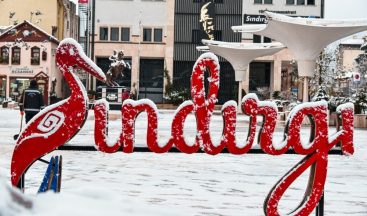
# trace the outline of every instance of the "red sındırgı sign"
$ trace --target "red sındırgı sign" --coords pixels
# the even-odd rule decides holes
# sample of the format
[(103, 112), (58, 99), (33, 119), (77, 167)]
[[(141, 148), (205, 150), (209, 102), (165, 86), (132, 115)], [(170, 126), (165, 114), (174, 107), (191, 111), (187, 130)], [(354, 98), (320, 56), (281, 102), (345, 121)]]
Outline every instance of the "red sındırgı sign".
[[(122, 121), (122, 128), (119, 139), (115, 142), (109, 142), (108, 137), (108, 102), (101, 100), (96, 103), (94, 108), (95, 116), (95, 141), (97, 150), (108, 153), (116, 153), (121, 147), (123, 152), (132, 153), (134, 149), (134, 127), (137, 116), (142, 112), (146, 112), (148, 117), (147, 138), (147, 145), (152, 152), (159, 153), (164, 153), (170, 150), (173, 146), (182, 152), (190, 154), (202, 149), (207, 153), (213, 155), (221, 153), (225, 147), (230, 153), (239, 155), (247, 153), (251, 148), (255, 139), (257, 119), (260, 115), (264, 117), (262, 128), (259, 133), (259, 144), (264, 152), (271, 155), (281, 155), (291, 148), (298, 154), (307, 155), (280, 179), (270, 192), (264, 203), (264, 211), (266, 215), (279, 215), (278, 206), (280, 199), (292, 183), (303, 173), (310, 168), (310, 182), (302, 202), (292, 214), (297, 215), (309, 215), (316, 206), (323, 192), (327, 174), (328, 151), (337, 144), (341, 145), (342, 152), (348, 155), (353, 154), (353, 122), (354, 106), (350, 103), (339, 106), (337, 111), (342, 120), (342, 129), (330, 136), (327, 122), (327, 103), (322, 101), (305, 103), (294, 108), (290, 114), (285, 129), (284, 140), (279, 143), (274, 143), (272, 138), (274, 133), (278, 111), (275, 103), (267, 101), (261, 101), (253, 94), (248, 94), (243, 98), (241, 106), (243, 113), (250, 116), (250, 124), (248, 136), (245, 145), (238, 145), (235, 134), (236, 126), (237, 105), (235, 101), (230, 101), (224, 104), (222, 110), (224, 125), (221, 139), (219, 143), (213, 143), (209, 129), (210, 122), (219, 89), (219, 65), (217, 57), (213, 54), (207, 52), (199, 58), (194, 66), (191, 79), (191, 92), (192, 100), (185, 102), (179, 106), (173, 119), (171, 127), (171, 137), (167, 143), (159, 143), (157, 134), (158, 118), (158, 112), (155, 104), (148, 99), (144, 99), (136, 101), (126, 100), (121, 107)], [(70, 38), (61, 42), (56, 53), (56, 61), (71, 89), (72, 94), (69, 98), (54, 105), (48, 107), (35, 117), (26, 127), (19, 137), (13, 154), (11, 170), (12, 184), (17, 185), (21, 176), (35, 160), (57, 148), (72, 138), (82, 126), (86, 118), (87, 112), (87, 98), (85, 90), (76, 76), (72, 73), (75, 67), (80, 67), (105, 82), (105, 77), (102, 71), (91, 61), (84, 54), (80, 46)], [(191, 112), (195, 113), (197, 128), (196, 138), (194, 144), (186, 142), (184, 136), (184, 125), (187, 117)], [(312, 123), (312, 134), (310, 142), (305, 143), (301, 140), (300, 133), (302, 122), (305, 117), (310, 118)], [(209, 90), (206, 96), (204, 84), (204, 72), (209, 70)]]

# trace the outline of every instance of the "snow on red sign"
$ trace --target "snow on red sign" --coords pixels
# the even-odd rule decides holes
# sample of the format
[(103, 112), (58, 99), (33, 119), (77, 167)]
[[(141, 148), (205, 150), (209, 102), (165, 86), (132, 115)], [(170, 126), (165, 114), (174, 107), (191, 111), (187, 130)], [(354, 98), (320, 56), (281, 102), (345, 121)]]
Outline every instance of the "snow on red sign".
[[(327, 113), (327, 103), (322, 101), (305, 103), (294, 108), (290, 114), (285, 128), (284, 139), (277, 144), (273, 140), (278, 111), (275, 103), (268, 101), (259, 101), (255, 94), (249, 94), (244, 97), (241, 104), (242, 112), (251, 117), (249, 130), (245, 145), (239, 145), (235, 134), (236, 128), (237, 106), (236, 101), (229, 101), (223, 105), (222, 110), (224, 125), (220, 142), (215, 144), (210, 136), (209, 126), (218, 94), (220, 71), (218, 59), (214, 54), (207, 53), (200, 56), (193, 68), (191, 79), (191, 92), (192, 100), (187, 101), (179, 106), (171, 124), (171, 137), (167, 143), (160, 143), (157, 136), (158, 114), (156, 105), (149, 99), (134, 101), (129, 99), (124, 102), (121, 109), (122, 121), (122, 127), (119, 139), (114, 142), (110, 141), (108, 135), (108, 102), (104, 100), (97, 101), (94, 108), (95, 116), (95, 143), (98, 150), (107, 153), (114, 153), (121, 149), (126, 153), (134, 152), (135, 121), (140, 112), (146, 112), (148, 116), (147, 138), (146, 142), (151, 151), (157, 153), (165, 153), (174, 147), (182, 152), (190, 154), (202, 150), (211, 155), (220, 154), (225, 147), (230, 153), (238, 155), (246, 154), (251, 148), (255, 139), (258, 117), (264, 117), (258, 140), (261, 149), (266, 153), (272, 155), (282, 155), (292, 148), (296, 154), (307, 155), (282, 177), (271, 190), (265, 200), (264, 211), (266, 215), (279, 215), (278, 204), (283, 195), (296, 179), (310, 168), (309, 186), (301, 203), (291, 214), (298, 215), (309, 215), (316, 206), (322, 195), (327, 176), (328, 158), (328, 151), (339, 143), (344, 154), (348, 155), (353, 154), (353, 121), (354, 109), (353, 104), (349, 103), (339, 106), (337, 111), (342, 120), (341, 130), (329, 136)], [(71, 39), (65, 39), (60, 44), (56, 52), (56, 61), (71, 89), (71, 96), (65, 100), (48, 107), (31, 120), (19, 136), (13, 155), (11, 167), (11, 179), (13, 185), (17, 185), (23, 173), (31, 166), (34, 161), (65, 143), (78, 133), (87, 116), (87, 103), (88, 99), (85, 89), (73, 71), (78, 67), (91, 74), (101, 80), (106, 81), (104, 73), (90, 59), (86, 57), (78, 43)], [(197, 129), (195, 143), (187, 143), (184, 136), (184, 123), (190, 113), (195, 113)], [(301, 140), (300, 131), (303, 119), (309, 117), (312, 123), (311, 141), (307, 142)], [(207, 95), (204, 86), (204, 72), (209, 70), (209, 89)]]
[(88, 4), (88, 0), (79, 0), (78, 3), (81, 4)]

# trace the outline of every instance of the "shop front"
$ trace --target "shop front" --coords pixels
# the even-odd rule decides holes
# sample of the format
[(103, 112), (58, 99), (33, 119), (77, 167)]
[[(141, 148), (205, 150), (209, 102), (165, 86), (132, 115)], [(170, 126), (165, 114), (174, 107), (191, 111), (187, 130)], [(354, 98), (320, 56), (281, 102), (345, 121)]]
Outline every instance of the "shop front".
[(6, 89), (7, 77), (4, 75), (0, 75), (0, 105), (6, 98)]
[(31, 79), (32, 80), (33, 79), (37, 80), (38, 88), (41, 92), (44, 98), (44, 104), (48, 104), (48, 86), (49, 79), (48, 77), (45, 73), (41, 72), (36, 75), (37, 76), (29, 77), (23, 77), (11, 76), (9, 79), (9, 90), (8, 88), (9, 93), (9, 97), (14, 101), (19, 102), (20, 95), (29, 87)]

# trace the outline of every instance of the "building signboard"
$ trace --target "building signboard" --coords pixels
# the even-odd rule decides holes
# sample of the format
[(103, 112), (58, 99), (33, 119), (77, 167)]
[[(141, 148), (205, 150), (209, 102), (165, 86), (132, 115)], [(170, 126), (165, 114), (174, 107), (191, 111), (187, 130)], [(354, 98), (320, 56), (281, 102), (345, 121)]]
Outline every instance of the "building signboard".
[(244, 14), (244, 22), (242, 23), (247, 24), (263, 24), (267, 23), (267, 20), (265, 15), (260, 15), (248, 14)]
[(12, 74), (33, 74), (33, 69), (31, 69), (27, 67), (24, 67), (20, 68), (12, 68), (11, 71)]

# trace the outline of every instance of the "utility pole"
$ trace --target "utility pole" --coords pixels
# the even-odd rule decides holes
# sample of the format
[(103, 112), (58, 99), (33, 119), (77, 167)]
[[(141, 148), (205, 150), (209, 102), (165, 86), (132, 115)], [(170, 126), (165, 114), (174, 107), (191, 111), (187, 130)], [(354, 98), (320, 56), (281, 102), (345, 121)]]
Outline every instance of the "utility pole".
[[(96, 0), (92, 0), (92, 27), (91, 44), (91, 52), (90, 50), (91, 55), (91, 57), (90, 55), (92, 61), (95, 61), (95, 43), (95, 8)], [(94, 88), (95, 78), (91, 76), (90, 85), (90, 89), (93, 90), (94, 90)]]

